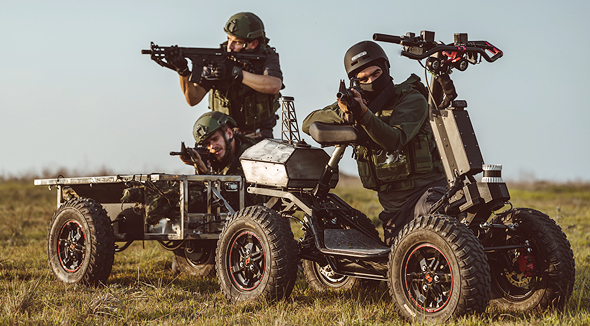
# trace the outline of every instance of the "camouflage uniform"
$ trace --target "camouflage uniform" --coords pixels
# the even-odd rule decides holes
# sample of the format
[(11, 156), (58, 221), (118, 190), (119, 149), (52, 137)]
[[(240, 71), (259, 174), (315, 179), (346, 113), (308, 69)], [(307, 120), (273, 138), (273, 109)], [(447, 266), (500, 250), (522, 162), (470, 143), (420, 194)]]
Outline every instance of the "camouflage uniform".
[[(428, 105), (423, 95), (411, 86), (409, 81), (396, 86), (395, 95), (386, 102), (381, 109), (375, 113), (368, 110), (359, 122), (370, 138), (369, 145), (356, 145), (355, 150), (355, 157), (363, 187), (377, 191), (380, 203), (384, 209), (379, 217), (384, 223), (385, 239), (387, 243), (395, 236), (401, 227), (415, 216), (426, 213), (430, 204), (440, 198), (440, 190), (427, 192), (429, 188), (445, 186), (445, 178), (428, 119)], [(337, 102), (320, 110), (312, 112), (303, 122), (302, 130), (307, 133), (312, 122), (316, 121), (337, 124), (346, 124), (344, 114), (339, 108)]]

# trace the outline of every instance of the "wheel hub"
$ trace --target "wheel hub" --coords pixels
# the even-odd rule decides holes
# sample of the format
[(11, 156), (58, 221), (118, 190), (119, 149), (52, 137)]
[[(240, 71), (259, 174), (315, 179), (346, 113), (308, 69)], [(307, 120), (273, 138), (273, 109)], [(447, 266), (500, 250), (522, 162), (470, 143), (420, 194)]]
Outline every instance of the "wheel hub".
[(68, 221), (62, 228), (59, 233), (57, 247), (58, 245), (58, 254), (60, 263), (66, 272), (75, 272), (80, 268), (85, 256), (86, 243), (84, 234), (80, 224), (75, 221)]
[(512, 259), (513, 266), (511, 271), (504, 269), (505, 275), (509, 283), (517, 287), (524, 289), (530, 289), (535, 275), (535, 265), (536, 261), (533, 255), (525, 249), (521, 249), (515, 253)]
[(237, 235), (231, 246), (229, 254), (229, 261), (231, 276), (234, 283), (237, 287), (243, 290), (254, 290), (259, 284), (263, 277), (265, 268), (264, 249), (258, 237), (252, 232), (246, 231)]
[(452, 293), (453, 284), (452, 272), (449, 264), (443, 253), (437, 248), (431, 245), (421, 245), (414, 250), (408, 257), (405, 264), (405, 284), (406, 292), (410, 299), (421, 309), (428, 312), (435, 312), (443, 309), (449, 300)]
[(329, 264), (321, 268), (319, 265), (317, 265), (319, 272), (328, 282), (333, 283), (339, 283), (346, 279), (346, 276), (344, 275), (339, 274), (335, 272), (334, 271)]

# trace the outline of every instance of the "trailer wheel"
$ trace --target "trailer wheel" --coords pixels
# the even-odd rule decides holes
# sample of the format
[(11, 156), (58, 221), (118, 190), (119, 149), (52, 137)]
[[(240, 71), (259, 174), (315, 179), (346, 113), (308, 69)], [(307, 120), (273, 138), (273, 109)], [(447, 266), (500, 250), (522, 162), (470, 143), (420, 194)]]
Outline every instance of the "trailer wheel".
[(316, 262), (308, 260), (302, 260), (303, 270), (306, 282), (311, 289), (319, 292), (327, 290), (337, 291), (335, 292), (354, 291), (370, 288), (374, 288), (378, 286), (378, 281), (360, 279), (355, 277), (339, 274), (333, 271), (329, 264), (322, 266)]
[(411, 321), (442, 323), (448, 319), (471, 313), (479, 313), (485, 310), (489, 300), (490, 286), (490, 276), (489, 267), (482, 247), (473, 233), (456, 219), (442, 215), (429, 215), (419, 217), (408, 223), (394, 240), (388, 266), (388, 285), (398, 314)]
[(573, 290), (575, 275), (575, 263), (569, 242), (559, 226), (547, 215), (532, 209), (518, 208), (509, 212), (501, 221), (506, 225), (518, 223), (516, 229), (512, 232), (505, 230), (493, 234), (486, 246), (504, 246), (530, 244), (530, 250), (522, 248), (489, 254), (492, 277), (492, 298), (490, 305), (505, 310), (526, 312), (533, 310), (542, 311), (548, 308), (563, 309)]
[(113, 231), (109, 217), (103, 207), (93, 199), (80, 197), (72, 199), (64, 203), (55, 213), (49, 226), (47, 248), (49, 265), (53, 273), (58, 280), (68, 284), (74, 284), (79, 283), (89, 285), (96, 285), (106, 282), (110, 274), (114, 259), (115, 247)]
[(297, 250), (288, 219), (281, 217), (277, 212), (262, 206), (252, 206), (241, 210), (234, 214), (224, 227), (219, 239), (216, 252), (216, 265), (218, 281), (223, 295), (230, 301), (267, 300), (271, 301), (285, 298), (289, 296), (293, 288), (297, 274)]
[[(345, 291), (355, 291), (363, 289), (378, 287), (380, 281), (361, 279), (350, 276), (339, 274), (333, 271), (329, 263), (323, 266), (316, 262), (308, 260), (303, 260), (302, 263), (303, 270), (306, 282), (312, 290), (320, 292), (326, 290), (330, 290), (338, 292)], [(360, 212), (358, 212), (355, 220), (359, 225), (361, 227), (372, 234), (377, 238), (379, 238), (379, 234), (375, 226), (370, 219)]]
[(185, 274), (198, 277), (204, 277), (215, 276), (215, 258), (216, 240), (192, 240), (185, 243), (184, 247), (176, 250), (174, 250), (174, 259), (172, 263), (172, 269), (174, 273), (181, 274)]

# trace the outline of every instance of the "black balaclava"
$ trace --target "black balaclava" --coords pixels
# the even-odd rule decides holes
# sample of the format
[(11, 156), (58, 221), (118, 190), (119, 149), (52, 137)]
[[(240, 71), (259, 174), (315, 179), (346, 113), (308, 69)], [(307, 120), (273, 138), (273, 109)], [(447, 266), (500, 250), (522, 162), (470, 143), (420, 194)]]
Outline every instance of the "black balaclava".
[(360, 86), (363, 91), (368, 102), (373, 101), (388, 85), (394, 79), (390, 76), (388, 64), (384, 61), (379, 61), (370, 65), (375, 65), (379, 67), (382, 71), (382, 75), (375, 80), (371, 83), (360, 83)]

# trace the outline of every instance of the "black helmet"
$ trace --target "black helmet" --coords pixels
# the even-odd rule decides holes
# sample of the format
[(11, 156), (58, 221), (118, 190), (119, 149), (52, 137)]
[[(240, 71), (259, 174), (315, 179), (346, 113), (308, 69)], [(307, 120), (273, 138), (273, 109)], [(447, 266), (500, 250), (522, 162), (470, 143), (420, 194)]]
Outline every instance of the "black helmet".
[(252, 41), (258, 38), (264, 38), (265, 36), (264, 26), (262, 21), (259, 17), (254, 14), (250, 12), (242, 12), (236, 14), (229, 18), (225, 25), (224, 30), (226, 33), (235, 37), (248, 41)]
[(208, 112), (204, 114), (198, 119), (194, 125), (193, 130), (193, 135), (197, 144), (201, 144), (213, 133), (221, 128), (225, 125), (227, 125), (231, 128), (237, 127), (237, 125), (234, 119), (227, 115), (221, 112), (214, 111), (212, 112)]
[(384, 61), (387, 69), (390, 67), (388, 58), (383, 49), (376, 43), (372, 41), (362, 41), (349, 48), (344, 57), (344, 63), (347, 74), (349, 78), (355, 77), (358, 72), (367, 67), (372, 65), (374, 61), (380, 60)]

